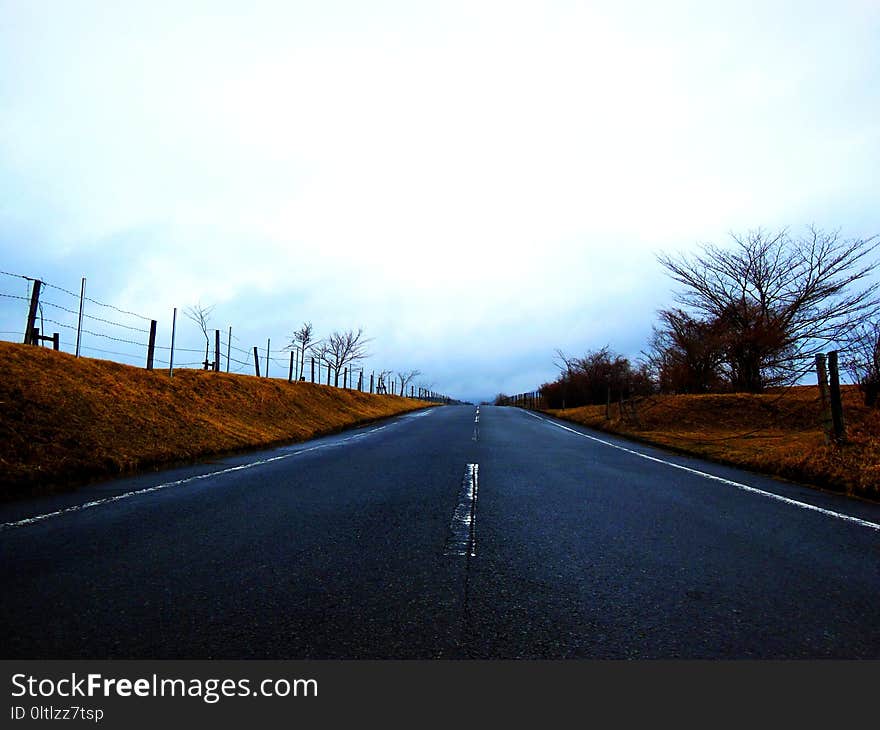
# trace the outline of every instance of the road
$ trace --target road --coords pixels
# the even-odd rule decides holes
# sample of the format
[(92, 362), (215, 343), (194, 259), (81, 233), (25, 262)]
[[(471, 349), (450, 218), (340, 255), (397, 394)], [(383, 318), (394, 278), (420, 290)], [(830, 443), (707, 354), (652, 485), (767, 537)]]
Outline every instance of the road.
[(880, 507), (628, 442), (513, 408), (446, 406), (309, 442), (91, 486), (71, 494), (0, 506), (0, 644), (5, 658), (721, 658), (880, 657)]

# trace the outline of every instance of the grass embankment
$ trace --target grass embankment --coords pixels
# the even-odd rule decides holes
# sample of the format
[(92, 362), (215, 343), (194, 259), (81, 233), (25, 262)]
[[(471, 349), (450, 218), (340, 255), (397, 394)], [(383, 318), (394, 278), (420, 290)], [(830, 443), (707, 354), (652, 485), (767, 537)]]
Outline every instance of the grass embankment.
[(0, 342), (0, 499), (51, 492), (93, 480), (191, 460), (217, 454), (306, 439), (370, 421), (425, 407), (425, 402), (398, 397), (374, 395), (312, 384), (191, 370), (177, 370), (171, 379), (166, 371), (151, 371), (107, 361), (83, 358), (36, 347)]
[(856, 386), (842, 386), (848, 440), (841, 446), (827, 444), (822, 429), (818, 387), (803, 386), (760, 395), (740, 394), (654, 396), (641, 400), (636, 407), (636, 418), (621, 418), (619, 405), (612, 405), (610, 421), (605, 419), (605, 405), (562, 410), (548, 410), (551, 415), (598, 429), (619, 434), (691, 454), (880, 502), (880, 410), (864, 408)]

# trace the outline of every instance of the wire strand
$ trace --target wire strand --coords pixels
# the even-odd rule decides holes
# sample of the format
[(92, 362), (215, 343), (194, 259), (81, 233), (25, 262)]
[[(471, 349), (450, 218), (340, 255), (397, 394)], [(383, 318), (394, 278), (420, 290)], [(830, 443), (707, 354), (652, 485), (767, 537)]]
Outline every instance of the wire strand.
[[(91, 320), (97, 321), (126, 329), (143, 333), (149, 334), (149, 330), (137, 327), (130, 326), (92, 315), (83, 312), (82, 316)], [(79, 312), (68, 308), (53, 302), (45, 301), (41, 300), (40, 303), (49, 306), (57, 308), (74, 315), (79, 316)]]
[[(123, 343), (136, 345), (140, 347), (147, 348), (146, 344), (132, 340), (125, 339), (91, 331), (89, 330), (84, 329), (80, 330), (83, 334), (87, 334)], [(62, 323), (49, 318), (45, 318), (45, 322), (51, 323), (61, 327), (76, 331), (77, 327)]]

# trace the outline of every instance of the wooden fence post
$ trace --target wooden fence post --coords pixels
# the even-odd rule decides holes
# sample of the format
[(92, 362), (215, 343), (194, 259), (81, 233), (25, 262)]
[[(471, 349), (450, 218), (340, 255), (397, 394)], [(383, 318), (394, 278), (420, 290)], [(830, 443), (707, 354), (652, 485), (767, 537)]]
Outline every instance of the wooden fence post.
[(826, 366), (826, 354), (820, 353), (815, 356), (817, 376), (820, 398), (821, 417), (823, 432), (827, 443), (830, 439), (832, 430), (832, 418)]
[(215, 328), (215, 357), (213, 365), (213, 372), (220, 372), (220, 330)]
[(835, 441), (842, 443), (846, 438), (840, 386), (838, 364), (838, 354), (837, 350), (828, 352), (828, 365), (830, 385), (830, 401), (833, 431)]
[(288, 381), (289, 383), (293, 381), (294, 365), (294, 350), (290, 350), (290, 357), (289, 372)]
[(253, 351), (254, 357), (255, 371), (256, 377), (260, 377), (259, 355), (257, 346), (254, 346)]
[(147, 370), (153, 370), (154, 364), (155, 342), (156, 338), (157, 324), (157, 320), (151, 320), (146, 367)]
[(78, 359), (80, 355), (80, 349), (84, 303), (84, 299), (86, 284), (86, 278), (82, 276), (78, 319), (75, 355)]
[(310, 359), (311, 363), (311, 382), (315, 384), (315, 362), (314, 357), (313, 355)]
[(56, 352), (60, 350), (60, 337), (59, 333), (55, 332), (52, 337), (53, 343), (53, 348)]
[(348, 388), (348, 369), (347, 366), (344, 370), (343, 379), (343, 388), (346, 389)]
[(42, 284), (41, 280), (34, 280), (32, 288), (31, 298), (25, 332), (24, 344), (34, 345), (39, 344), (37, 340), (33, 339), (33, 335), (38, 308), (40, 292)]

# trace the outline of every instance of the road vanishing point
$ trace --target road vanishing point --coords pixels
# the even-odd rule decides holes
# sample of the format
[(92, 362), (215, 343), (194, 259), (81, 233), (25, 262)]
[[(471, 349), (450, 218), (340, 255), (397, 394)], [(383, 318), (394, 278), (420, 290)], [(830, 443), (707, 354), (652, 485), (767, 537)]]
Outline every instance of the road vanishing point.
[(84, 487), (77, 492), (0, 506), (0, 541), (3, 596), (0, 605), (0, 637), (7, 658), (271, 658), (275, 659), (368, 658), (880, 658), (880, 507), (612, 437), (516, 408), (445, 405), (312, 441)]

